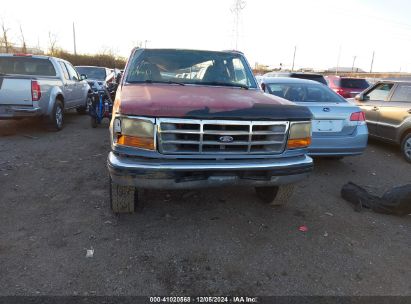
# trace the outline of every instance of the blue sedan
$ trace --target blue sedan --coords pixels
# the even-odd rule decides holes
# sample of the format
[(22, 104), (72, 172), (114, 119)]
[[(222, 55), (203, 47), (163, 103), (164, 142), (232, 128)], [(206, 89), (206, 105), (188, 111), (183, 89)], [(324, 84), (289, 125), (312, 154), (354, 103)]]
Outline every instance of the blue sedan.
[(267, 77), (262, 80), (261, 85), (262, 89), (267, 93), (272, 94), (296, 103), (297, 104), (307, 106), (311, 111), (313, 115), (312, 126), (312, 143), (309, 150), (310, 156), (323, 156), (341, 158), (345, 156), (358, 155), (364, 151), (367, 145), (368, 137), (368, 131), (364, 114), (359, 107), (343, 98), (324, 85), (314, 81), (294, 78), (287, 78)]

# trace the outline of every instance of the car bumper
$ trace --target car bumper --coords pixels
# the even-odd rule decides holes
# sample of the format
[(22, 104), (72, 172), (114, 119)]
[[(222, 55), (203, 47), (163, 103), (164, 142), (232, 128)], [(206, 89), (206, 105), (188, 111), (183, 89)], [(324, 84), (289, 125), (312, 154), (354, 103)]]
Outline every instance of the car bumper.
[(226, 160), (222, 161), (214, 160), (166, 160), (141, 158), (123, 157), (110, 152), (107, 163), (111, 179), (116, 184), (132, 186), (149, 189), (179, 189), (211, 187), (232, 185), (241, 186), (264, 186), (288, 184), (297, 182), (307, 177), (313, 168), (313, 162), (311, 158), (305, 155), (297, 157), (282, 158), (278, 159), (246, 160)]
[(363, 153), (367, 146), (368, 138), (368, 130), (366, 126), (363, 126), (359, 126), (353, 134), (349, 136), (340, 136), (332, 137), (322, 136), (318, 137), (313, 135), (312, 139), (312, 143), (309, 149), (309, 156), (348, 156), (359, 155)]
[(31, 117), (38, 116), (42, 115), (41, 108), (37, 107), (27, 106), (20, 106), (4, 105), (0, 105), (0, 119), (22, 118), (27, 117)]

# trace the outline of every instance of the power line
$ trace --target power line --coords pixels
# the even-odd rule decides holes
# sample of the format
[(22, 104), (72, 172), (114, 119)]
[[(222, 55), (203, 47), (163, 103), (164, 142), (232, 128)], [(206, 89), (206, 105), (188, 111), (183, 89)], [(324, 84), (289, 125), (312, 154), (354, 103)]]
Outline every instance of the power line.
[(372, 58), (371, 62), (370, 73), (372, 73), (373, 65), (374, 61), (375, 51), (373, 51)]
[(73, 21), (73, 37), (74, 51), (74, 55), (77, 55), (76, 44), (76, 40), (75, 25)]
[(247, 3), (243, 0), (235, 0), (235, 1), (232, 8), (231, 7), (231, 12), (234, 13), (235, 19), (234, 21), (235, 25), (235, 47), (236, 51), (238, 49), (239, 31), (239, 23), (240, 15), (241, 11), (245, 8), (246, 4)]
[(295, 61), (296, 51), (297, 47), (295, 45), (294, 49), (294, 53), (293, 58), (292, 67), (291, 71), (293, 72), (294, 71), (294, 67)]

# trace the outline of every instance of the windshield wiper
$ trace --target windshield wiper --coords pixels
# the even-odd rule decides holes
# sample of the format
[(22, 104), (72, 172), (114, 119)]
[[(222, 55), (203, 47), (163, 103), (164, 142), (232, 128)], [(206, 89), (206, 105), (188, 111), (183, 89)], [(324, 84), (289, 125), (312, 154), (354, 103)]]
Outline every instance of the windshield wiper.
[(223, 86), (236, 87), (248, 90), (250, 88), (246, 85), (245, 85), (238, 83), (234, 83), (216, 82), (196, 82), (193, 84), (206, 85), (219, 86)]
[(159, 81), (147, 79), (148, 80), (140, 81), (126, 81), (129, 83), (154, 83), (171, 84), (175, 84), (183, 86), (185, 86), (185, 84), (180, 82), (174, 81)]

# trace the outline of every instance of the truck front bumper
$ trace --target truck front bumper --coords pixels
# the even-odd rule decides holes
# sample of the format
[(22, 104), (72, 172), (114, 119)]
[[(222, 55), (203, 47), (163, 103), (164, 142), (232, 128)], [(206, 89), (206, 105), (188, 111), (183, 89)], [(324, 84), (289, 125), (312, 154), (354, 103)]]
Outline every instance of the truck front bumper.
[(22, 106), (4, 105), (0, 105), (0, 119), (8, 119), (17, 118), (32, 117), (39, 116), (42, 114), (41, 109), (42, 108), (30, 106)]
[(120, 156), (110, 151), (107, 163), (111, 179), (116, 184), (127, 186), (133, 186), (144, 189), (179, 189), (213, 187), (232, 185), (237, 186), (275, 186), (286, 184), (294, 183), (306, 178), (313, 168), (313, 162), (311, 158), (305, 155), (300, 156), (275, 159), (221, 160), (166, 160), (131, 157)]

